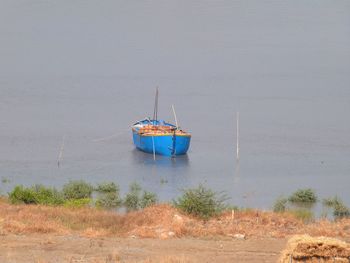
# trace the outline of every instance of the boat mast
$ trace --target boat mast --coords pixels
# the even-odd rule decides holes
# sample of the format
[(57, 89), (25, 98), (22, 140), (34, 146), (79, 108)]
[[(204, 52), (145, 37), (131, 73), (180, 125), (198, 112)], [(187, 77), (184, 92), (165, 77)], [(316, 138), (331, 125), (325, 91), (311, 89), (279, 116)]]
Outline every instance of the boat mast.
[(175, 110), (174, 105), (172, 105), (172, 109), (174, 116), (176, 125), (176, 129), (178, 129), (179, 125), (178, 127), (178, 124), (177, 118)]
[(153, 120), (153, 124), (155, 124), (155, 121), (157, 121), (158, 103), (158, 86), (156, 89), (155, 101), (154, 108)]

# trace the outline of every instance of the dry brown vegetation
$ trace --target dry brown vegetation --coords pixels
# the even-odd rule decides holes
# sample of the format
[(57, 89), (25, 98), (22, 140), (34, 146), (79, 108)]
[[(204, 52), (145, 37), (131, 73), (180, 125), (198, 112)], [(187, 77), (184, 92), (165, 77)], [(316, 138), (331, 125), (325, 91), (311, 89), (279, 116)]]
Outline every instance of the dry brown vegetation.
[(311, 237), (308, 235), (301, 235), (299, 236), (294, 236), (288, 241), (286, 249), (282, 253), (280, 260), (281, 263), (298, 262), (322, 262), (342, 262), (350, 262), (350, 244), (333, 238), (321, 237)]
[(55, 207), (31, 205), (11, 205), (3, 198), (0, 202), (0, 234), (12, 233), (16, 234), (31, 233), (77, 234), (88, 237), (116, 236), (123, 237), (159, 238), (163, 239), (188, 236), (196, 237), (215, 236), (232, 236), (236, 234), (242, 234), (248, 237), (272, 237), (281, 238), (291, 235), (308, 233), (313, 236), (322, 236), (350, 238), (350, 219), (344, 219), (334, 222), (323, 220), (317, 221), (313, 223), (305, 224), (290, 214), (280, 214), (271, 212), (253, 211), (238, 211), (232, 216), (231, 212), (225, 213), (218, 217), (205, 221), (185, 215), (169, 205), (158, 205), (139, 211), (123, 214), (118, 214), (114, 212), (92, 208), (78, 208), (73, 209), (62, 207)]

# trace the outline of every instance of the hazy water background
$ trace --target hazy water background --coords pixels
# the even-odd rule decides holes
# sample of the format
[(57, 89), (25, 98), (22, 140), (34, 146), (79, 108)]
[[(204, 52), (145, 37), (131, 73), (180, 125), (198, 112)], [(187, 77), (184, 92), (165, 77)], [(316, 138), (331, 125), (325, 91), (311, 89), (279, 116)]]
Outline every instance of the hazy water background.
[[(124, 193), (131, 182), (137, 181), (146, 189), (157, 193), (162, 200), (170, 200), (179, 194), (181, 188), (196, 186), (201, 183), (217, 191), (226, 191), (234, 204), (268, 209), (279, 195), (288, 194), (300, 187), (313, 187), (322, 198), (337, 194), (350, 206), (350, 1), (342, 1), (153, 1), (50, 1), (0, 0), (0, 176), (10, 181), (0, 183), (0, 189), (4, 194), (16, 184), (28, 185), (38, 183), (59, 186), (72, 179), (83, 179), (91, 182), (116, 181)], [(153, 98), (156, 85), (160, 88), (159, 116), (166, 120), (173, 120), (170, 105), (175, 104), (180, 125), (193, 134), (189, 155), (173, 160), (159, 156), (154, 164), (152, 156), (136, 151), (132, 143), (130, 124), (153, 113)], [(241, 158), (239, 175), (235, 161), (235, 111), (240, 111)], [(62, 163), (58, 170), (57, 161), (63, 134), (66, 138)], [(96, 140), (116, 135), (108, 140)]]

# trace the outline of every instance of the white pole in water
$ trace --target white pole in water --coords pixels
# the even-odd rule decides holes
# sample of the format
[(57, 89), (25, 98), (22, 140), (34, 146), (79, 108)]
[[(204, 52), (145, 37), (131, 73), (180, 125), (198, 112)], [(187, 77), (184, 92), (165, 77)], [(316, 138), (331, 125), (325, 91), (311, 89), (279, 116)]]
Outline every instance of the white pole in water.
[(175, 120), (177, 130), (179, 126), (178, 125), (177, 117), (176, 114), (175, 109), (173, 104), (172, 107), (172, 108)]
[(153, 150), (153, 156), (154, 162), (156, 160), (155, 151), (155, 145), (154, 140), (154, 136), (152, 136), (152, 140)]
[(59, 154), (57, 164), (59, 168), (60, 165), (60, 161), (62, 160), (64, 147), (65, 137), (65, 135), (63, 135), (62, 142)]
[(236, 130), (237, 128), (236, 132), (237, 136), (236, 140), (237, 138), (236, 147), (236, 158), (238, 162), (239, 160), (239, 112), (236, 112)]

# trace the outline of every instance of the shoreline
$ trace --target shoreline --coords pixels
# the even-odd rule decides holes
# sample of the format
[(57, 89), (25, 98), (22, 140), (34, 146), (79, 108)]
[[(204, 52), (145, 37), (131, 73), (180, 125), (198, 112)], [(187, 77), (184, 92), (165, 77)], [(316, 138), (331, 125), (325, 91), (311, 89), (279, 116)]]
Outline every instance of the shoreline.
[(124, 213), (120, 213), (108, 210), (91, 207), (72, 207), (18, 204), (10, 204), (6, 198), (0, 198), (0, 234), (22, 234), (41, 233), (64, 234), (76, 234), (91, 237), (104, 237), (113, 236), (124, 237), (157, 238), (164, 239), (186, 237), (208, 237), (213, 236), (232, 237), (236, 234), (244, 235), (244, 238), (259, 238), (263, 237), (282, 238), (298, 234), (309, 234), (313, 236), (319, 235), (331, 237), (336, 237), (350, 240), (350, 218), (344, 218), (333, 221), (326, 219), (316, 219), (311, 222), (306, 223), (289, 212), (279, 213), (268, 211), (252, 210), (225, 211), (218, 215), (206, 220), (189, 215), (167, 204), (158, 204), (140, 210)]
[(229, 212), (225, 212), (208, 220), (199, 219), (185, 214), (175, 208), (165, 204), (156, 205), (137, 211), (122, 214), (96, 208), (70, 208), (59, 206), (29, 205), (22, 204), (18, 205), (11, 204), (4, 197), (0, 201), (0, 262), (33, 262), (37, 263), (56, 262), (166, 262), (202, 262), (207, 260), (211, 261), (230, 262), (234, 261), (245, 262), (276, 262), (285, 246), (289, 237), (301, 234), (308, 234), (312, 236), (321, 236), (334, 237), (350, 242), (350, 218), (335, 221), (320, 220), (310, 223), (305, 223), (289, 213), (277, 213), (257, 210), (237, 211), (233, 215)]

